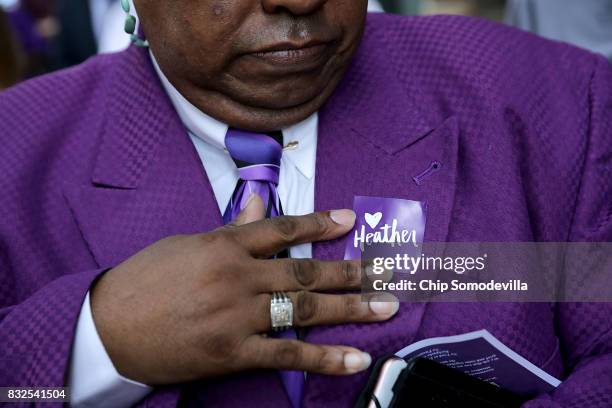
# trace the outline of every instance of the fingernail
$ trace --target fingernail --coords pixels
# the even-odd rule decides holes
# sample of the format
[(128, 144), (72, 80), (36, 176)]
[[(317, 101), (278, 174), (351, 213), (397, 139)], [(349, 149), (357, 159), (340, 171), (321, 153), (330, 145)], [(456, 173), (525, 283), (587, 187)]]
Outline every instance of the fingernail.
[(370, 355), (366, 353), (360, 352), (349, 352), (344, 355), (344, 365), (347, 370), (353, 372), (362, 371), (366, 369), (370, 366), (372, 360)]
[(399, 309), (399, 303), (396, 301), (370, 301), (369, 306), (372, 312), (380, 316), (392, 316), (396, 314)]
[(330, 218), (337, 224), (351, 227), (354, 225), (356, 217), (355, 213), (351, 210), (334, 210), (330, 212)]
[(246, 209), (253, 201), (255, 197), (255, 194), (253, 193), (251, 193), (248, 198), (245, 204), (242, 208), (242, 210)]

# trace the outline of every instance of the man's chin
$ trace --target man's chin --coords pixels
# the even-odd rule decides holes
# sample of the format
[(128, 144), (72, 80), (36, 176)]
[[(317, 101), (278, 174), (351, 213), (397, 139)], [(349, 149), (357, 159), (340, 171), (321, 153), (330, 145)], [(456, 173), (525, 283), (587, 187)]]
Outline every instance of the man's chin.
[(255, 111), (266, 110), (278, 112), (291, 111), (295, 110), (308, 109), (307, 107), (318, 104), (321, 95), (327, 93), (325, 89), (320, 90), (315, 87), (315, 91), (311, 90), (306, 94), (297, 95), (286, 92), (279, 93), (282, 97), (277, 96), (266, 98), (251, 98), (238, 100), (240, 104)]
[(260, 132), (277, 130), (286, 128), (302, 121), (318, 111), (323, 102), (314, 100), (298, 106), (281, 109), (275, 109), (253, 106), (247, 106), (243, 105), (232, 109), (224, 109), (217, 114), (212, 113), (212, 116), (233, 127), (251, 131)]
[(272, 109), (252, 108), (239, 112), (223, 121), (232, 127), (258, 132), (272, 131), (286, 128), (302, 121), (318, 111), (319, 105), (311, 104), (307, 104), (296, 107), (276, 110)]
[(343, 67), (330, 62), (308, 71), (288, 73), (278, 72), (272, 76), (267, 74), (259, 75), (253, 73), (247, 76), (238, 73), (232, 76), (233, 81), (223, 85), (226, 89), (224, 93), (244, 106), (248, 106), (258, 109), (281, 110), (292, 110), (315, 103), (324, 95), (331, 95), (335, 87), (340, 80)]
[(232, 98), (245, 106), (249, 106), (255, 109), (281, 110), (281, 111), (301, 109), (301, 107), (317, 104), (322, 105), (325, 101), (333, 92), (341, 78), (340, 75), (334, 75), (328, 72), (327, 75), (321, 75), (314, 78), (310, 77), (302, 77), (284, 78), (274, 82), (254, 82), (249, 83), (232, 93)]
[(338, 82), (334, 75), (327, 81), (315, 82), (299, 81), (271, 84), (242, 83), (230, 91), (222, 92), (203, 92), (195, 98), (189, 98), (199, 109), (213, 117), (231, 126), (252, 131), (266, 131), (282, 129), (300, 122), (319, 110), (333, 92)]

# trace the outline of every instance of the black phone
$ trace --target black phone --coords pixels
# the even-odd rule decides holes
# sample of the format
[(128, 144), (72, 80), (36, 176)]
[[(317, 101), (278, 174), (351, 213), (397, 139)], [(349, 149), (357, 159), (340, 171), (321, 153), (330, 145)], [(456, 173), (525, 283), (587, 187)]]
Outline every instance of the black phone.
[(508, 391), (497, 386), (431, 360), (423, 358), (417, 358), (406, 362), (397, 356), (388, 356), (378, 361), (366, 386), (357, 401), (356, 408), (394, 408), (398, 407), (459, 408), (469, 407), (480, 408), (518, 408), (529, 399)]

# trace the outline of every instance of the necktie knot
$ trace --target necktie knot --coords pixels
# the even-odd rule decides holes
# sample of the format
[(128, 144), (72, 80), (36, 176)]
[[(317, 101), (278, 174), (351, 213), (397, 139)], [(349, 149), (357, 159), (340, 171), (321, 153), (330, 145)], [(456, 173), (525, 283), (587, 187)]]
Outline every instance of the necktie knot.
[(229, 129), (225, 139), (225, 145), (231, 157), (238, 167), (240, 179), (246, 181), (256, 181), (267, 182), (278, 185), (282, 152), (282, 146), (276, 138), (267, 134), (248, 132), (236, 129)]

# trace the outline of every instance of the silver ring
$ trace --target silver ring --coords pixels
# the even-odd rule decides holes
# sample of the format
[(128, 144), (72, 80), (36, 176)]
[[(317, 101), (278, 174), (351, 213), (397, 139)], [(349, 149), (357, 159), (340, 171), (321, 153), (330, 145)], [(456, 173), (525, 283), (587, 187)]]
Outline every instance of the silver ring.
[(270, 305), (270, 314), (272, 326), (272, 329), (276, 331), (281, 331), (289, 329), (293, 324), (293, 305), (290, 298), (288, 297), (286, 293), (280, 292), (273, 292)]

